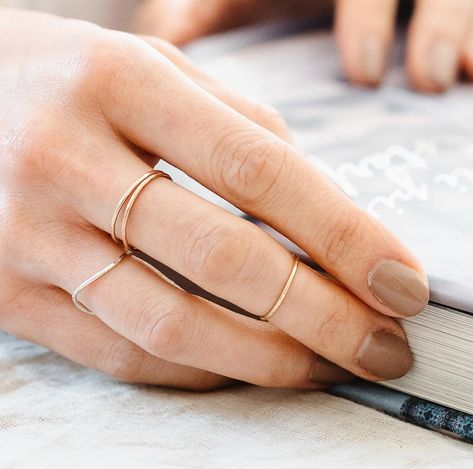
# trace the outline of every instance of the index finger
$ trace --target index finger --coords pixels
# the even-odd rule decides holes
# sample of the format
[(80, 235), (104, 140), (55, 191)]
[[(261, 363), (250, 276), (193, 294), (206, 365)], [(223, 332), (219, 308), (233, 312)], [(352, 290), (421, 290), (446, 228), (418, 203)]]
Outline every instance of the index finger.
[(314, 170), (306, 159), (295, 149), (271, 133), (233, 110), (198, 87), (144, 43), (133, 42), (134, 58), (131, 65), (123, 61), (114, 61), (111, 67), (114, 84), (100, 95), (102, 108), (111, 124), (130, 141), (149, 152), (157, 154), (244, 211), (259, 218), (296, 243), (324, 268), (367, 304), (385, 314), (397, 317), (415, 315), (424, 308), (428, 300), (428, 289), (426, 277), (413, 255), (377, 221), (361, 210), (323, 175)]

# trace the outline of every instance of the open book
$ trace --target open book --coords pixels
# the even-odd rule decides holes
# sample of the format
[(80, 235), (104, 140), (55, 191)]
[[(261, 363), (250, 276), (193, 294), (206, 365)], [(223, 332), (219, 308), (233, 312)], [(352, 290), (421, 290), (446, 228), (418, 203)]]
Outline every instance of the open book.
[[(404, 378), (382, 383), (386, 386), (473, 415), (473, 86), (460, 85), (447, 95), (431, 97), (419, 95), (409, 90), (401, 65), (401, 44), (393, 54), (394, 66), (385, 84), (379, 90), (364, 90), (347, 84), (341, 77), (338, 55), (331, 34), (311, 32), (274, 39), (274, 31), (270, 31), (271, 39), (265, 39), (259, 31), (254, 42), (246, 35), (231, 34), (222, 40), (211, 39), (189, 51), (208, 72), (242, 94), (270, 103), (281, 111), (294, 132), (298, 147), (305, 151), (313, 165), (323, 171), (358, 204), (387, 225), (420, 259), (428, 275), (431, 289), (431, 304), (419, 315), (402, 321), (415, 357), (414, 368)], [(235, 210), (212, 194), (206, 193), (211, 200)], [(230, 48), (217, 51), (214, 46), (222, 47), (226, 40)], [(473, 419), (469, 438), (473, 438)]]

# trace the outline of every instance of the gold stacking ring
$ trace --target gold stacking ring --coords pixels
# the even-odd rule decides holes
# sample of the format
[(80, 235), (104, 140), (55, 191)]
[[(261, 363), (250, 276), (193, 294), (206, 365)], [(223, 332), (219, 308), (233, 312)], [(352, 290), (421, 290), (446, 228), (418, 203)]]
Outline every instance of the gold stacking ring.
[(126, 259), (130, 255), (134, 255), (133, 251), (129, 251), (124, 253), (115, 261), (91, 277), (82, 283), (77, 288), (72, 294), (72, 300), (75, 306), (81, 311), (87, 314), (91, 315), (95, 315), (91, 310), (78, 300), (78, 296), (84, 289), (92, 284), (104, 276), (116, 267)]
[(286, 283), (283, 288), (281, 293), (274, 304), (270, 311), (264, 315), (260, 317), (260, 320), (267, 322), (276, 312), (280, 307), (288, 293), (292, 285), (299, 266), (299, 259), (297, 255), (293, 255), (294, 262), (293, 263), (292, 269)]
[(172, 178), (168, 174), (158, 170), (153, 170), (145, 174), (132, 184), (122, 197), (118, 203), (112, 218), (111, 225), (111, 235), (113, 240), (118, 243), (119, 239), (116, 232), (116, 228), (118, 221), (118, 219), (124, 207), (125, 207), (121, 228), (122, 240), (126, 252), (132, 249), (129, 243), (127, 233), (127, 228), (129, 219), (133, 206), (141, 193), (150, 182), (158, 178), (165, 178), (172, 181)]

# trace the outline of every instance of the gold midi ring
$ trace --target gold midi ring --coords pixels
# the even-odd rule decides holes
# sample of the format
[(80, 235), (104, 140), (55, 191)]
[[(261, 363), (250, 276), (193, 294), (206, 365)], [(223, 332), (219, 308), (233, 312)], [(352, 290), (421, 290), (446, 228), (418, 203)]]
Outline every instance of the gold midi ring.
[(119, 240), (116, 234), (116, 227), (118, 220), (120, 214), (125, 204), (132, 194), (140, 184), (154, 173), (154, 171), (150, 171), (145, 174), (132, 184), (125, 193), (120, 200), (116, 208), (112, 218), (111, 225), (111, 234), (113, 241), (119, 243)]
[(87, 314), (91, 315), (95, 315), (94, 313), (78, 300), (79, 294), (87, 287), (108, 273), (116, 267), (130, 255), (133, 255), (133, 252), (129, 251), (124, 253), (115, 261), (82, 283), (72, 294), (72, 300), (75, 306), (81, 311)]
[(130, 196), (127, 205), (126, 205), (122, 221), (122, 240), (125, 250), (128, 251), (132, 249), (128, 242), (127, 229), (129, 218), (133, 207), (136, 201), (141, 193), (149, 183), (156, 179), (160, 178), (164, 178), (168, 179), (172, 181), (172, 178), (168, 174), (161, 171), (154, 171), (138, 185)]
[(142, 176), (129, 187), (118, 203), (113, 215), (111, 223), (111, 235), (113, 240), (119, 244), (119, 240), (116, 231), (116, 226), (118, 222), (118, 219), (124, 207), (126, 208), (122, 222), (122, 237), (126, 252), (129, 251), (131, 248), (128, 242), (126, 231), (129, 217), (134, 204), (136, 200), (145, 187), (153, 180), (162, 177), (172, 180), (172, 178), (167, 174), (158, 170), (154, 170), (149, 172), (148, 172)]
[(259, 318), (261, 319), (259, 320), (267, 322), (276, 312), (279, 308), (283, 302), (289, 291), (292, 285), (299, 266), (299, 259), (297, 255), (292, 255), (294, 260), (293, 265), (291, 272), (281, 293), (277, 299), (275, 303), (269, 312)]

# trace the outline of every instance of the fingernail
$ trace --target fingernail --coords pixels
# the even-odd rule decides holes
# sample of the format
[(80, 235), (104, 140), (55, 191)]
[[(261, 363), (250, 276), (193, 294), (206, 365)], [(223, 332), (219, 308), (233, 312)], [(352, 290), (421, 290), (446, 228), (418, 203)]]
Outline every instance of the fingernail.
[(361, 63), (364, 76), (365, 79), (368, 84), (375, 85), (379, 83), (384, 72), (385, 62), (384, 49), (380, 39), (374, 36), (365, 38), (361, 45)]
[(331, 384), (347, 382), (353, 381), (354, 377), (351, 373), (320, 356), (318, 356), (315, 361), (311, 370), (310, 376), (309, 378), (311, 382), (322, 384)]
[(373, 375), (386, 380), (399, 378), (407, 373), (412, 366), (413, 362), (413, 357), (407, 342), (403, 339), (392, 333), (386, 330), (380, 330), (372, 333), (364, 339), (357, 356), (357, 364)]
[(458, 65), (458, 55), (457, 50), (451, 41), (442, 40), (435, 43), (431, 49), (430, 54), (430, 78), (437, 86), (443, 90), (450, 88), (456, 80)]
[(369, 289), (378, 300), (395, 312), (403, 316), (412, 316), (422, 311), (428, 303), (429, 297), (429, 290), (428, 286), (420, 274), (413, 269), (395, 260), (383, 260), (376, 265), (369, 275), (368, 280)]

